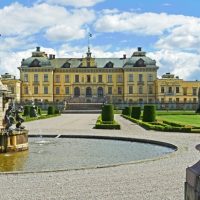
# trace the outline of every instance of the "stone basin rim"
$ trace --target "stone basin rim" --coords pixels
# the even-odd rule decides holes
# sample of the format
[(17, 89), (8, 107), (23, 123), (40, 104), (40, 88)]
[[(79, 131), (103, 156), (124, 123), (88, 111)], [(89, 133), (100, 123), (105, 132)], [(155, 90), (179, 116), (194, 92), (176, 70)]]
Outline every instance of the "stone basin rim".
[(30, 138), (35, 138), (39, 137), (46, 138), (69, 138), (76, 139), (74, 138), (81, 139), (91, 139), (110, 140), (123, 141), (130, 142), (134, 142), (150, 144), (166, 147), (170, 148), (174, 151), (157, 157), (135, 161), (126, 162), (114, 164), (105, 165), (101, 165), (93, 167), (87, 167), (68, 169), (49, 170), (33, 171), (20, 171), (4, 172), (0, 172), (0, 175), (5, 175), (14, 174), (12, 175), (19, 174), (26, 174), (45, 173), (60, 172), (65, 171), (69, 171), (88, 170), (105, 168), (116, 167), (120, 166), (140, 163), (144, 162), (153, 161), (167, 157), (170, 155), (171, 155), (178, 150), (178, 147), (173, 144), (168, 143), (160, 141), (145, 139), (128, 137), (114, 136), (110, 136), (90, 135), (45, 135), (40, 135), (32, 134), (34, 135), (29, 135)]

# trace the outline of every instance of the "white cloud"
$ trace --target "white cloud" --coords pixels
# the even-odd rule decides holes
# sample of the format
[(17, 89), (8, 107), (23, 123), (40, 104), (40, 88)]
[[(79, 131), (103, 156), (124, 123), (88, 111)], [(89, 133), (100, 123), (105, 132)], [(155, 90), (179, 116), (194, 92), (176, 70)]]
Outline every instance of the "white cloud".
[(164, 50), (164, 49), (159, 51), (148, 53), (148, 56), (157, 61), (157, 65), (160, 67), (158, 71), (159, 75), (160, 76), (167, 72), (170, 72), (181, 78), (185, 80), (194, 80), (199, 79), (200, 67), (200, 57), (199, 55), (194, 53), (184, 52), (172, 50)]
[(105, 1), (103, 0), (41, 0), (38, 2), (45, 2), (49, 4), (53, 4), (65, 6), (81, 7), (91, 7), (99, 3)]
[[(87, 9), (81, 9), (67, 10), (63, 7), (58, 6), (54, 6), (46, 4), (36, 4), (32, 7), (26, 7), (18, 3), (15, 3), (0, 10), (0, 14), (1, 34), (5, 36), (16, 36), (26, 37), (37, 33), (41, 33), (41, 31), (45, 33), (47, 37), (55, 39), (70, 39), (71, 34), (70, 33), (73, 28), (77, 29), (73, 33), (73, 40), (78, 38), (83, 37), (83, 26), (90, 23), (95, 19), (95, 12)], [(66, 27), (68, 27), (68, 30), (64, 38), (64, 33), (60, 35), (55, 32), (55, 30), (59, 32), (63, 30), (63, 26), (65, 31), (67, 30)], [(61, 36), (61, 38), (58, 37)]]
[(170, 30), (179, 26), (186, 25), (193, 23), (200, 23), (200, 19), (198, 18), (188, 16), (180, 15), (172, 15), (164, 13), (144, 13), (124, 12), (120, 12), (122, 13), (117, 13), (105, 14), (99, 17), (100, 18), (96, 21), (95, 26), (96, 30), (100, 32), (127, 32), (136, 34), (147, 35), (161, 35), (165, 33), (165, 32), (169, 32)]
[(180, 26), (175, 28), (167, 35), (162, 36), (157, 42), (156, 44), (157, 48), (174, 49), (192, 50), (196, 50), (200, 51), (200, 34), (199, 36), (200, 28), (200, 21), (198, 20), (193, 20), (195, 21), (191, 21), (191, 23), (184, 24)]

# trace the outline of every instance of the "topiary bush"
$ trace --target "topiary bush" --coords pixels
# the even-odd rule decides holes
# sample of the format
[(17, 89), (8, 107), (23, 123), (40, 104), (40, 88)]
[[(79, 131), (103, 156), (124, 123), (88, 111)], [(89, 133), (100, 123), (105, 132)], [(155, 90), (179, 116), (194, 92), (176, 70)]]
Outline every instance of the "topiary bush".
[(132, 107), (125, 107), (122, 112), (123, 115), (131, 116)]
[(29, 116), (30, 114), (30, 106), (26, 105), (25, 107), (24, 105), (24, 114), (22, 115), (26, 116)]
[(39, 108), (37, 109), (38, 115), (41, 115), (41, 108), (37, 107)]
[(143, 117), (143, 121), (146, 122), (154, 122), (156, 119), (156, 109), (155, 105), (144, 105)]
[(141, 113), (141, 107), (139, 106), (133, 106), (132, 108), (131, 117), (136, 119), (140, 119)]
[(112, 104), (107, 104), (103, 106), (102, 109), (102, 121), (108, 121), (112, 122), (114, 119), (114, 113), (113, 109), (114, 111), (113, 106)]
[(59, 114), (60, 112), (58, 108), (55, 108), (54, 114)]
[(48, 115), (53, 115), (55, 112), (55, 107), (53, 106), (49, 106), (48, 109)]

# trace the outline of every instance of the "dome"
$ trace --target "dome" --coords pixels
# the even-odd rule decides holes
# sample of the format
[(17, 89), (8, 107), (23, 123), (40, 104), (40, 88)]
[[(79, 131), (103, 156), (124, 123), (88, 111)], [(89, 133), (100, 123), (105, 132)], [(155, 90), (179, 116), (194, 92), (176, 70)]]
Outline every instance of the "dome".
[(51, 63), (47, 56), (48, 55), (44, 53), (46, 52), (41, 52), (40, 49), (40, 47), (37, 47), (35, 52), (32, 52), (32, 57), (26, 58), (28, 59), (23, 59), (21, 63), (21, 66), (24, 67), (46, 67), (44, 66), (50, 67), (51, 65)]
[(154, 66), (156, 65), (156, 61), (146, 56), (146, 52), (143, 52), (140, 46), (138, 49), (138, 51), (134, 52), (132, 56), (130, 56), (132, 57), (128, 59), (124, 65), (124, 67), (146, 67), (150, 65), (150, 66), (154, 65)]

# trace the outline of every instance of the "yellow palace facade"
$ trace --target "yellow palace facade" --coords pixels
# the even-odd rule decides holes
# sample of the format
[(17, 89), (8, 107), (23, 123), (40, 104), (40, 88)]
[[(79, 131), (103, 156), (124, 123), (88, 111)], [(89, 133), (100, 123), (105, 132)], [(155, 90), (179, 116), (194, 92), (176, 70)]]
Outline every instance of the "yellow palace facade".
[(155, 102), (156, 94), (154, 82), (157, 78), (157, 72), (158, 68), (156, 65), (156, 61), (146, 57), (146, 53), (140, 48), (129, 58), (124, 55), (120, 58), (93, 58), (89, 48), (84, 58), (57, 58), (53, 55), (48, 56), (37, 47), (36, 51), (32, 53), (32, 57), (22, 60), (21, 68), (19, 66), (20, 74), (20, 80), (22, 81), (21, 90), (21, 101), (27, 101), (31, 100), (49, 102), (60, 102), (64, 101), (78, 103), (84, 103), (89, 102), (94, 103), (99, 102), (111, 102), (115, 103), (126, 102)]
[(70, 103), (102, 103), (106, 102), (111, 103), (122, 103), (137, 104), (156, 103), (159, 108), (184, 108), (195, 109), (198, 105), (198, 97), (200, 82), (198, 81), (185, 81), (174, 75), (169, 73), (164, 74), (160, 80), (157, 76), (158, 66), (156, 65), (156, 61), (146, 56), (146, 54), (140, 47), (129, 58), (123, 55), (119, 58), (93, 58), (89, 47), (85, 57), (81, 58), (55, 58), (55, 55), (48, 55), (37, 47), (36, 51), (32, 52), (32, 56), (26, 59), (23, 59), (19, 68), (20, 72), (21, 90), (21, 102), (35, 101), (36, 102), (54, 102), (61, 103), (65, 102)]

